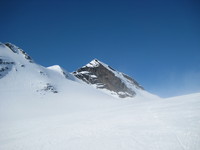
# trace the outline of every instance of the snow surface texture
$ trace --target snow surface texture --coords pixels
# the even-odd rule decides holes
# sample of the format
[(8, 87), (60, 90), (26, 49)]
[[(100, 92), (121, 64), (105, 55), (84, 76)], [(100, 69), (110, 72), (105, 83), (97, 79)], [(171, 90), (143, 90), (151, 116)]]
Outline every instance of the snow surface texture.
[(0, 46), (0, 62), (15, 62), (10, 64), (4, 63), (0, 64), (0, 67), (9, 67), (8, 71), (3, 71), (0, 81), (0, 150), (95, 150), (187, 150), (200, 150), (200, 93), (166, 99), (162, 99), (152, 95), (145, 91), (132, 98), (121, 99), (112, 97), (80, 81), (70, 74), (61, 68), (57, 66), (46, 68), (36, 64), (24, 57), (23, 53), (14, 53), (6, 46), (2, 44)]

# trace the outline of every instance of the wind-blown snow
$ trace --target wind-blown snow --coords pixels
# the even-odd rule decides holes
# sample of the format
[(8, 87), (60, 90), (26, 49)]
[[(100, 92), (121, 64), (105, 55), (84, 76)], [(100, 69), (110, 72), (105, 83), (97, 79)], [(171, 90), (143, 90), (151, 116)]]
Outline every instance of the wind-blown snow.
[[(15, 62), (10, 70), (5, 76), (0, 79), (0, 150), (94, 150), (186, 150), (200, 150), (200, 93), (165, 99), (154, 97), (144, 92), (136, 95), (134, 99), (130, 98), (124, 99), (114, 98), (81, 82), (77, 79), (73, 80), (64, 77), (62, 73), (64, 70), (57, 66), (46, 68), (34, 63), (30, 63), (20, 54), (14, 53), (6, 47), (0, 46), (0, 58)], [(51, 85), (59, 93), (55, 93), (46, 88), (47, 84)]]

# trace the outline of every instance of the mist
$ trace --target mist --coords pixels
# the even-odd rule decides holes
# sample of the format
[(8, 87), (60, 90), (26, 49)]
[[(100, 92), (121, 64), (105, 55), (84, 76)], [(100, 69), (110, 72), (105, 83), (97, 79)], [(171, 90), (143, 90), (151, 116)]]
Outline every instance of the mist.
[(199, 71), (195, 70), (191, 70), (183, 73), (172, 72), (170, 73), (166, 76), (162, 77), (161, 81), (157, 82), (155, 83), (157, 84), (152, 85), (151, 89), (148, 90), (158, 95), (161, 97), (165, 98), (170, 97), (183, 95), (200, 92), (200, 69)]

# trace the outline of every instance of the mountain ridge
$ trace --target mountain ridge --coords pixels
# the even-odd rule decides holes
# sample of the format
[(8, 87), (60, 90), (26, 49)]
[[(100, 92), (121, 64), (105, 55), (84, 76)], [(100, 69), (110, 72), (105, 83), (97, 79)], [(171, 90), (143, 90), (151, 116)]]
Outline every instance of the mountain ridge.
[[(44, 81), (43, 91), (52, 91), (54, 94), (59, 92), (55, 86), (54, 86), (59, 78), (63, 78), (71, 80), (80, 83), (87, 84), (102, 92), (110, 95), (115, 97), (124, 98), (130, 97), (131, 98), (135, 97), (139, 93), (145, 92), (144, 88), (137, 82), (133, 79), (127, 75), (114, 69), (108, 65), (94, 58), (91, 62), (80, 68), (77, 71), (70, 73), (58, 65), (48, 67), (44, 67), (36, 63), (25, 51), (13, 44), (8, 42), (4, 44), (2, 42), (0, 45), (2, 47), (0, 51), (0, 78), (2, 78), (11, 72), (17, 72), (26, 70), (27, 74), (31, 74), (35, 76), (40, 79), (43, 84)], [(54, 83), (49, 83), (52, 81)]]

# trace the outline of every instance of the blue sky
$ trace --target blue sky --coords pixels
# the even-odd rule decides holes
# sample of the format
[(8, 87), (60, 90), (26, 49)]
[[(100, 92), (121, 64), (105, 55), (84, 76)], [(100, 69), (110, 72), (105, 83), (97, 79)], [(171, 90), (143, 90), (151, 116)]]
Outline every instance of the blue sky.
[(125, 73), (136, 79), (145, 89), (162, 97), (166, 97), (196, 92), (200, 92), (200, 2), (197, 0), (134, 0), (90, 0), (33, 0), (0, 0), (0, 16), (1, 20), (0, 25), (0, 41), (13, 43), (20, 47), (30, 54), (37, 63), (47, 66), (58, 64), (69, 71), (73, 71), (95, 58), (96, 58)]

